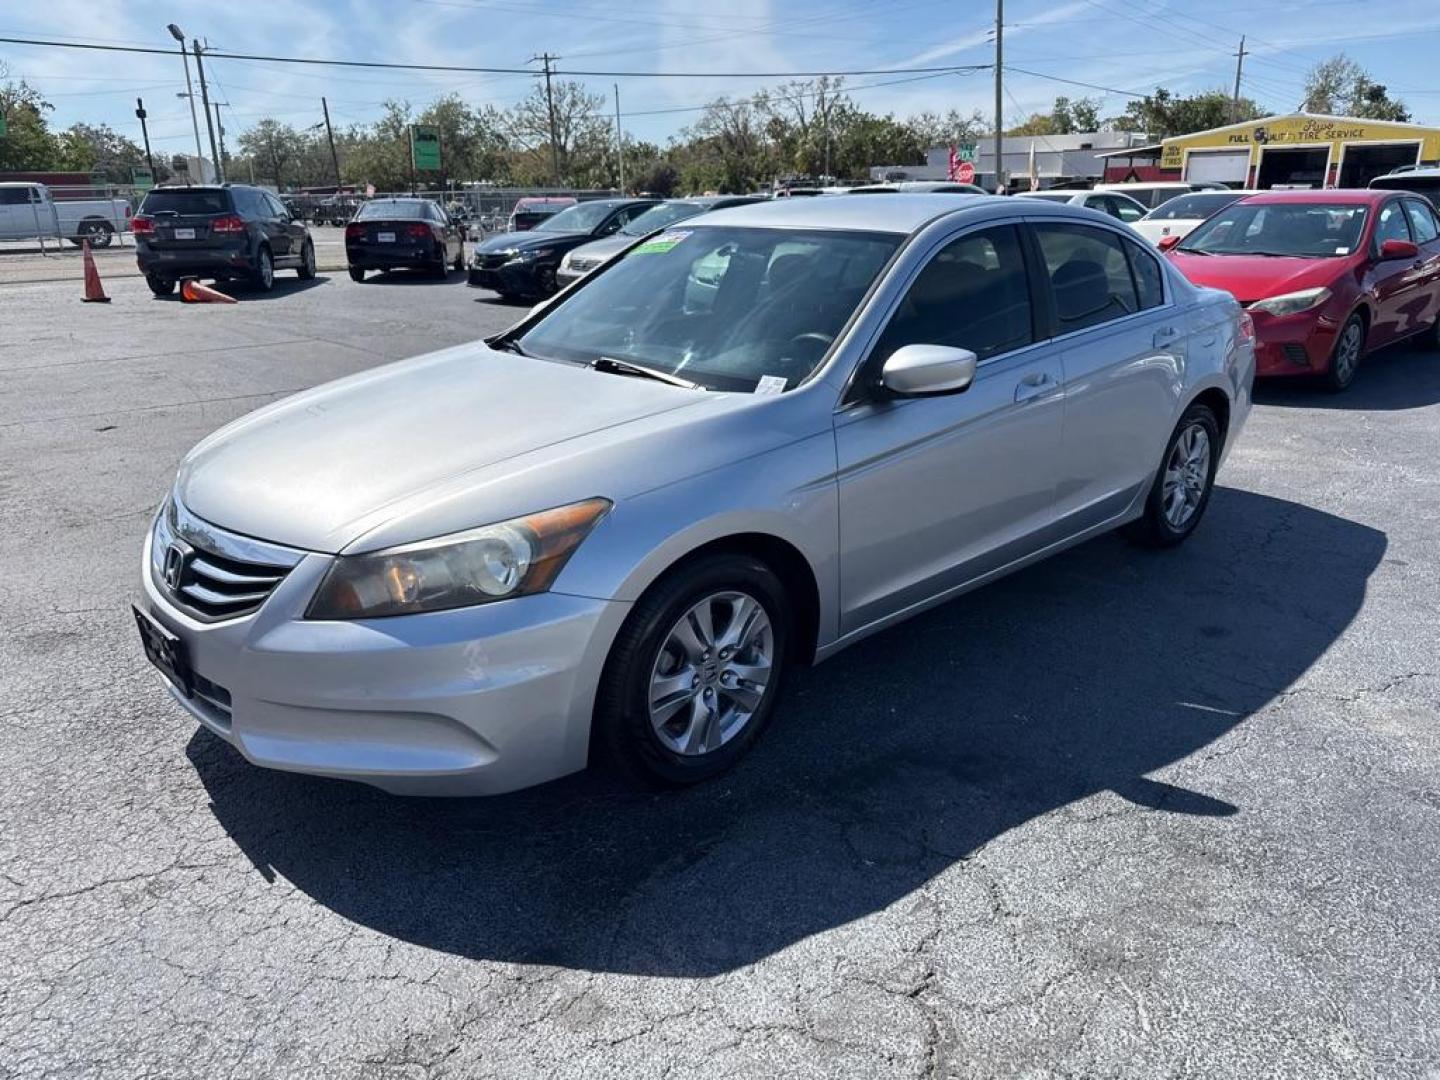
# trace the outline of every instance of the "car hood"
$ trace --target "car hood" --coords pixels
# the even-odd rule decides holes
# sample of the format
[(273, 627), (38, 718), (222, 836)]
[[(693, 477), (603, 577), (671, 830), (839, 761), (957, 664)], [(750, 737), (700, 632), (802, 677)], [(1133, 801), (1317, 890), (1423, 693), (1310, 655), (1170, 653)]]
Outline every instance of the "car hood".
[(493, 350), (475, 343), (376, 369), (295, 395), (242, 418), (205, 439), (185, 458), (176, 482), (175, 496), (194, 514), (222, 528), (269, 541), (320, 552), (359, 551), (436, 536), (599, 495), (616, 484), (591, 453), (685, 410), (713, 410), (739, 395), (706, 393)]
[(1343, 272), (1349, 261), (1343, 258), (1307, 258), (1225, 255), (1205, 256), (1173, 251), (1168, 255), (1191, 283), (1225, 290), (1244, 303), (1314, 287), (1331, 285)]
[(588, 235), (583, 233), (555, 233), (531, 230), (501, 234), (491, 237), (475, 245), (476, 253), (484, 253), (513, 250), (526, 250), (552, 247), (558, 243), (572, 245), (584, 241)]
[(639, 241), (640, 237), (618, 234), (586, 243), (574, 249), (572, 257), (591, 257), (603, 259), (609, 259), (624, 250), (630, 245)]

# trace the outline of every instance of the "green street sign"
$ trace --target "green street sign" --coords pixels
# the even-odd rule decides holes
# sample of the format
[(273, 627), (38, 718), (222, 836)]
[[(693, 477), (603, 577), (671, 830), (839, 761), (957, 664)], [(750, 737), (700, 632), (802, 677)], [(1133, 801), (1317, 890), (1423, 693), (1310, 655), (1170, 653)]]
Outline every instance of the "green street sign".
[(961, 143), (957, 148), (957, 157), (959, 161), (975, 162), (976, 143)]
[(439, 171), (441, 167), (441, 149), (439, 129), (432, 126), (414, 125), (410, 127), (410, 142), (413, 168), (417, 171)]
[(150, 169), (141, 167), (132, 167), (132, 185), (138, 190), (143, 191), (147, 191), (154, 186), (154, 179), (153, 174)]

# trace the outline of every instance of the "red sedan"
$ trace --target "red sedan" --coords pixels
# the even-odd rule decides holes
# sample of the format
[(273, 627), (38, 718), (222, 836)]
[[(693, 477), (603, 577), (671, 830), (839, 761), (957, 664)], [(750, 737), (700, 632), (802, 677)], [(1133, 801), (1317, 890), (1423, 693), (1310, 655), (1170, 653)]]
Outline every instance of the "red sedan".
[(1160, 246), (1193, 283), (1230, 291), (1251, 314), (1257, 335), (1257, 376), (1319, 375), (1334, 392), (1348, 387), (1364, 354), (1395, 341), (1420, 336), (1432, 347), (1440, 347), (1440, 218), (1425, 199), (1403, 192), (1359, 190), (1269, 192), (1248, 197), (1221, 210), (1178, 242), (1168, 237)]

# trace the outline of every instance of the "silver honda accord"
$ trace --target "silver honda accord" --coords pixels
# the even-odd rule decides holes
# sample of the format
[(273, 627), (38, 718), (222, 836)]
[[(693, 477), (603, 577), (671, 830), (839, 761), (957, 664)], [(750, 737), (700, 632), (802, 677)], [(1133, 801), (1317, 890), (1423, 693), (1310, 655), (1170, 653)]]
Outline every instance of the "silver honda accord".
[(639, 783), (676, 786), (713, 777), (748, 752), (775, 714), (789, 670), (826, 659), (884, 627), (1109, 529), (1161, 548), (1182, 542), (1202, 520), (1217, 470), (1248, 417), (1254, 362), (1252, 325), (1231, 296), (1192, 286), (1124, 225), (1084, 208), (984, 196), (898, 195), (882, 199), (788, 199), (708, 213), (647, 238), (499, 336), (380, 368), (290, 397), (213, 433), (186, 457), (145, 541), (137, 622), (145, 651), (185, 710), (257, 765), (363, 781), (400, 794), (498, 793), (546, 781), (603, 759)]

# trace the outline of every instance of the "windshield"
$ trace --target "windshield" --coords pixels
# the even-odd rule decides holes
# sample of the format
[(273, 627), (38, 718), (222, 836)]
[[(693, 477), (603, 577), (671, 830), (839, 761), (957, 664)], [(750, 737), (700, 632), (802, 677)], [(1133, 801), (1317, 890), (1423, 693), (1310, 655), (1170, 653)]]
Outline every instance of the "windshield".
[(146, 195), (141, 210), (142, 214), (174, 213), (180, 215), (200, 215), (229, 213), (232, 209), (229, 191), (215, 189), (203, 190), (152, 191)]
[(421, 220), (427, 219), (426, 202), (415, 200), (378, 200), (364, 203), (355, 219), (359, 221), (382, 219)]
[(1356, 204), (1290, 203), (1242, 203), (1231, 205), (1198, 227), (1178, 246), (1179, 250), (1208, 254), (1269, 255), (1319, 258), (1349, 255), (1358, 248), (1363, 233), (1368, 207)]
[(614, 211), (615, 206), (607, 202), (590, 202), (572, 206), (549, 217), (535, 227), (535, 231), (550, 233), (587, 233), (592, 231)]
[(658, 205), (646, 211), (623, 227), (619, 232), (624, 235), (635, 237), (643, 236), (663, 228), (675, 222), (697, 215), (705, 210), (704, 206), (680, 202), (674, 202)]
[(821, 230), (813, 231), (704, 226), (669, 230), (638, 245), (547, 314), (517, 342), (527, 354), (588, 364), (607, 357), (677, 374), (709, 389), (777, 392), (799, 384), (814, 369), (903, 239), (900, 235)]
[(1216, 193), (1185, 195), (1169, 200), (1148, 214), (1146, 220), (1203, 219), (1244, 197), (1243, 194)]

